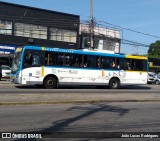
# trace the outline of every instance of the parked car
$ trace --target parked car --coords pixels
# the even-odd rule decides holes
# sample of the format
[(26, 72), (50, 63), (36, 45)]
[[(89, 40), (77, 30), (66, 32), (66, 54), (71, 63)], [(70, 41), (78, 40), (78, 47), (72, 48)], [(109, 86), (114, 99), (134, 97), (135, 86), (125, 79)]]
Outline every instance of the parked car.
[(11, 68), (10, 67), (6, 65), (2, 65), (1, 67), (2, 73), (2, 78), (6, 78), (10, 77), (11, 72)]
[(158, 74), (156, 75), (155, 84), (159, 85), (157, 84), (160, 84), (160, 74)]
[(153, 83), (155, 83), (157, 77), (156, 73), (152, 72), (148, 72), (148, 76), (147, 81), (148, 84)]

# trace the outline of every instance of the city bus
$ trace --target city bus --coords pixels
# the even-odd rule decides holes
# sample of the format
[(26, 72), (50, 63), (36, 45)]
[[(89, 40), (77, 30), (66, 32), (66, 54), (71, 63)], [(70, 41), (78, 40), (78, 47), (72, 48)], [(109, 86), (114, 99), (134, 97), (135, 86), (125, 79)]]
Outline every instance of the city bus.
[(24, 46), (16, 49), (13, 60), (12, 64), (11, 73), (11, 81), (18, 84), (33, 85), (42, 85), (46, 88), (50, 89), (57, 88), (62, 85), (67, 85), (71, 86), (75, 85), (82, 86), (80, 85), (95, 86), (106, 86), (112, 89), (116, 89), (123, 85), (143, 84), (147, 84), (147, 71), (148, 67), (147, 57), (122, 54), (118, 54), (108, 53), (104, 51), (91, 50), (83, 49), (85, 50), (80, 50), (66, 49), (45, 47), (35, 46)]

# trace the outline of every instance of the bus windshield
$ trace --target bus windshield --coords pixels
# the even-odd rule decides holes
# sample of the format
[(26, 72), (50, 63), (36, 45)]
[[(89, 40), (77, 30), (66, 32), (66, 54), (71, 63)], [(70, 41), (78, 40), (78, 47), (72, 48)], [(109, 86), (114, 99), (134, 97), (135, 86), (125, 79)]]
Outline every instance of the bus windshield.
[(15, 52), (12, 64), (11, 73), (15, 73), (19, 70), (20, 66), (20, 60), (22, 52), (22, 51), (18, 52)]

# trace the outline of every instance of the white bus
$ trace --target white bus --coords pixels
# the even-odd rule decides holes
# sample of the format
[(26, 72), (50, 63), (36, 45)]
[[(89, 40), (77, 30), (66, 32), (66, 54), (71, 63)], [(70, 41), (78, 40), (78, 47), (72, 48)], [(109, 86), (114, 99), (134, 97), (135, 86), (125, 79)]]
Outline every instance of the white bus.
[(108, 86), (113, 89), (120, 88), (121, 85), (136, 84), (147, 84), (147, 71), (148, 67), (147, 57), (140, 56), (136, 56), (121, 54), (111, 54), (103, 52), (88, 50), (81, 50), (65, 49), (44, 47), (32, 46), (23, 46), (25, 47), (17, 48), (13, 60), (11, 75), (11, 80), (15, 83), (29, 85), (42, 85), (46, 88), (50, 89), (52, 88), (56, 88), (61, 85), (85, 85), (104, 86)]

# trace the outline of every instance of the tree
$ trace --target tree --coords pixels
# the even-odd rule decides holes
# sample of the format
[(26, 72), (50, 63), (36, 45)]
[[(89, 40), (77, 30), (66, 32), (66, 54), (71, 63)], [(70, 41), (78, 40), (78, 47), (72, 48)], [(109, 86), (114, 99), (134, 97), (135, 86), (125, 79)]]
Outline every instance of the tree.
[(158, 40), (154, 43), (150, 44), (148, 52), (148, 57), (153, 58), (160, 58), (160, 40)]

